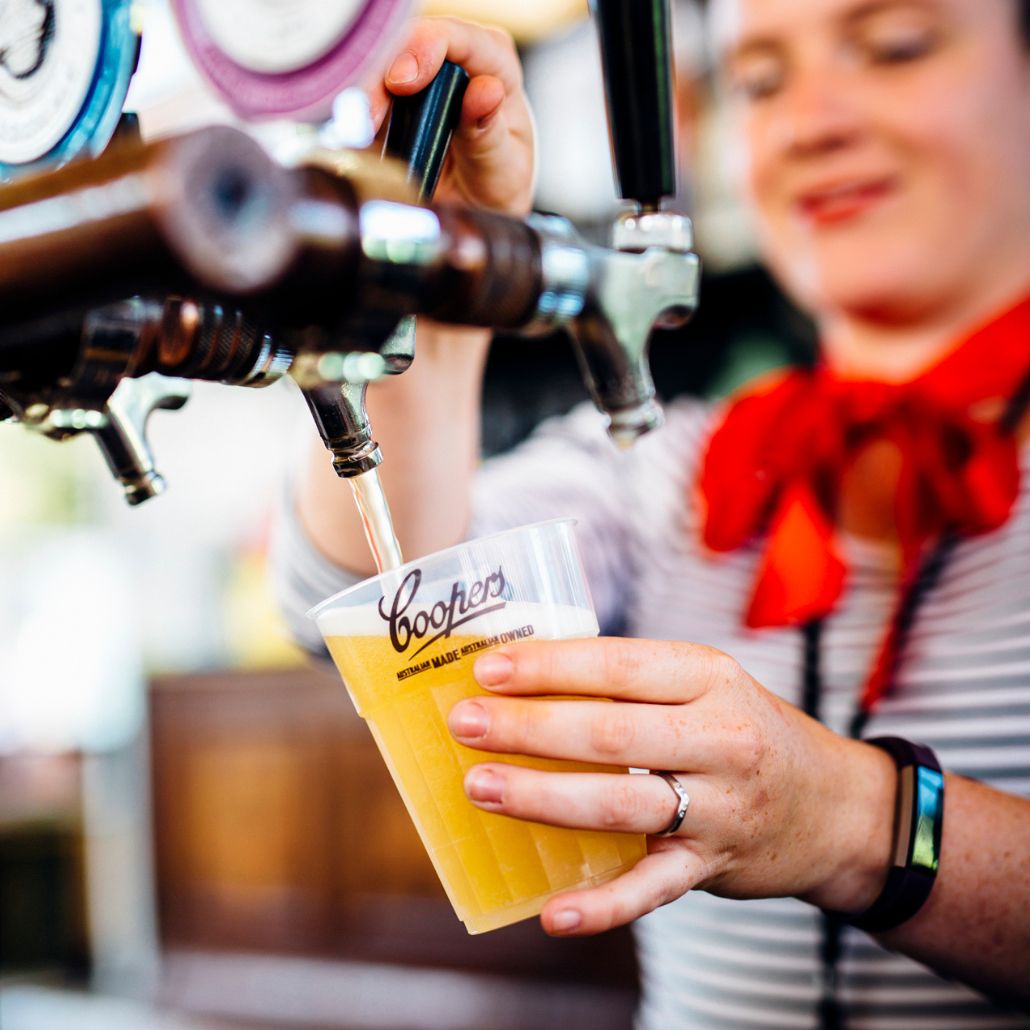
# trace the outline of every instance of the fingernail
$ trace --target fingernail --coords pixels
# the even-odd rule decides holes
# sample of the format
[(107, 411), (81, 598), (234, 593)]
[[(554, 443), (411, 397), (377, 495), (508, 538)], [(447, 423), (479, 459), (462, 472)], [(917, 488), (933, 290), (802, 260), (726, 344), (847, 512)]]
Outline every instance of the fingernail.
[(386, 76), (387, 81), (396, 84), (405, 84), (417, 79), (419, 68), (417, 60), (413, 53), (408, 51), (401, 54), (395, 59)]
[(489, 721), (486, 709), (479, 703), (472, 701), (459, 704), (452, 711), (449, 718), (449, 726), (454, 736), (472, 739), (483, 737), (487, 731)]
[(503, 780), (490, 769), (473, 769), (466, 775), (465, 782), (466, 792), (470, 799), (477, 802), (490, 803), (499, 803), (503, 801)]
[(478, 658), (473, 667), (474, 675), (478, 683), (483, 686), (495, 686), (503, 683), (510, 679), (513, 669), (513, 661), (503, 654), (488, 654)]
[(551, 921), (552, 930), (556, 932), (567, 932), (575, 929), (579, 927), (582, 920), (581, 915), (578, 911), (569, 909), (559, 910), (552, 918)]

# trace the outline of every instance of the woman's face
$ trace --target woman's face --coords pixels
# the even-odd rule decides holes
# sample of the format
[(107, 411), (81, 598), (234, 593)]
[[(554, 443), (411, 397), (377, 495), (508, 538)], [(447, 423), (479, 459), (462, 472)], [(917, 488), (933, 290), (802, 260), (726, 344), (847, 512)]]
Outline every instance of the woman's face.
[(723, 68), (746, 151), (746, 179), (765, 256), (786, 287), (816, 313), (846, 312), (890, 320), (924, 316), (965, 292), (978, 290), (1005, 277), (1017, 285), (1030, 283), (1030, 55), (1018, 35), (1014, 0), (719, 0), (715, 12)]

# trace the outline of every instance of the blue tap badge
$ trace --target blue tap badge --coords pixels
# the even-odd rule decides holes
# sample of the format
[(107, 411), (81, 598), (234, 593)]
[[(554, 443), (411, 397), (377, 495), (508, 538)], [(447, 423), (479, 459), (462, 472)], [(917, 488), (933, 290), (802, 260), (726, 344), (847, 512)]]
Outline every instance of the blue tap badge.
[(81, 155), (95, 155), (102, 151), (115, 132), (138, 56), (139, 40), (130, 23), (130, 0), (0, 0), (0, 179), (7, 180), (30, 170), (59, 166)]

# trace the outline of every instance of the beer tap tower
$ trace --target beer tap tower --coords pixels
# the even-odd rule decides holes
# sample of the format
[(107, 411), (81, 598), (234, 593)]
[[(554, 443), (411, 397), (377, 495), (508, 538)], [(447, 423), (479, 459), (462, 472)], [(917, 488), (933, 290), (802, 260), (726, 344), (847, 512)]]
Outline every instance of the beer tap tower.
[(382, 460), (364, 409), (364, 387), (370, 379), (403, 371), (413, 358), (410, 316), (423, 315), (454, 324), (533, 332), (568, 326), (593, 399), (608, 416), (611, 437), (624, 446), (662, 421), (648, 364), (648, 338), (657, 323), (687, 317), (697, 304), (699, 269), (687, 216), (660, 208), (675, 188), (667, 0), (596, 0), (614, 159), (622, 195), (630, 204), (614, 224), (611, 248), (588, 245), (561, 217), (533, 216), (524, 222), (488, 212), (427, 203), (449, 128), (460, 106), (460, 71), (446, 69), (432, 91), (395, 119), (389, 148), (408, 147), (408, 170), (361, 153), (320, 155), (296, 168), (284, 168), (240, 131), (209, 129), (157, 143), (120, 146), (99, 157), (0, 188), (0, 419), (12, 418), (57, 438), (84, 431), (95, 433), (133, 504), (160, 489), (145, 440), (145, 421), (154, 406), (169, 405), (168, 393), (136, 390), (130, 404), (119, 404), (119, 385), (151, 374), (251, 386), (273, 382), (289, 370), (302, 387), (339, 474), (350, 477), (372, 469)]

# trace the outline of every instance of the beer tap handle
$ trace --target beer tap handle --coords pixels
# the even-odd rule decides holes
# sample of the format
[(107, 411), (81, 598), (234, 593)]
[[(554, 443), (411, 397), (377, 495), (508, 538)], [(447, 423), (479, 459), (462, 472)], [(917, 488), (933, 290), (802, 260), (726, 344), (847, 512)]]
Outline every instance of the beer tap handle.
[(183, 407), (190, 395), (190, 384), (187, 380), (169, 378), (153, 373), (134, 379), (122, 379), (105, 406), (105, 423), (92, 432), (113, 475), (122, 483), (128, 503), (134, 506), (165, 491), (165, 480), (156, 470), (146, 435), (146, 425), (151, 413), (158, 409), (177, 410)]
[(404, 161), (408, 168), (408, 179), (415, 185), (419, 200), (430, 201), (435, 192), (452, 135), (460, 119), (461, 108), (469, 77), (462, 67), (450, 61), (445, 62), (426, 89), (414, 95), (394, 98), (383, 154)]
[(638, 202), (644, 210), (657, 210), (663, 197), (674, 195), (676, 188), (676, 171), (671, 78), (671, 56), (668, 0), (590, 0), (598, 31), (614, 168), (621, 198)]

